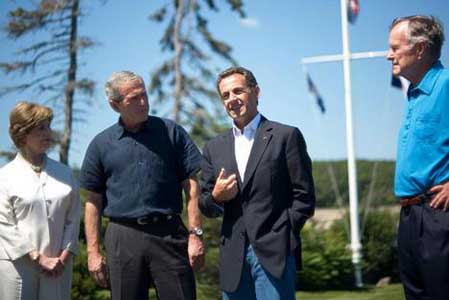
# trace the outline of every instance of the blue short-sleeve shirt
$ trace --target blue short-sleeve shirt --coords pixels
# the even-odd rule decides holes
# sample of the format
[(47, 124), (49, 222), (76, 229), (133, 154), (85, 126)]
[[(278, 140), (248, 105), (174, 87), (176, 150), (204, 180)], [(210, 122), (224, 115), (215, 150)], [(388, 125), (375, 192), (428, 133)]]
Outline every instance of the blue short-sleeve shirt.
[(449, 180), (449, 70), (444, 68), (439, 60), (428, 71), (416, 87), (410, 86), (408, 93), (408, 101), (399, 135), (397, 154), (395, 178), (395, 193), (397, 197), (408, 197), (428, 191), (431, 187)]
[(156, 212), (166, 214), (178, 214), (182, 212), (182, 181), (197, 173), (200, 169), (201, 155), (198, 149), (183, 128), (170, 120), (149, 116), (142, 128), (136, 133), (128, 132), (120, 122), (108, 128), (96, 136), (88, 147), (81, 170), (80, 183), (83, 188), (103, 195), (103, 215), (107, 217), (118, 217), (135, 218), (148, 215)]

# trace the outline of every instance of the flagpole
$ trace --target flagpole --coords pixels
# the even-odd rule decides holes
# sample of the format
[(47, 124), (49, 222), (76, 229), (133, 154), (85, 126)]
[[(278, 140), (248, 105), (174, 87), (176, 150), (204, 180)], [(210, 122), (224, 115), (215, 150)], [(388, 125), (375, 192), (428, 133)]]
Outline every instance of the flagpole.
[(351, 84), (350, 64), (349, 63), (350, 58), (349, 41), (347, 11), (347, 0), (341, 0), (341, 17), (342, 33), (343, 55), (344, 86), (346, 118), (346, 131), (348, 174), (350, 213), (351, 243), (350, 247), (352, 252), (352, 262), (354, 266), (355, 285), (358, 287), (363, 287), (361, 262), (362, 258), (359, 225), (358, 202), (357, 188), (356, 165), (354, 150), (354, 137), (353, 130), (352, 107)]

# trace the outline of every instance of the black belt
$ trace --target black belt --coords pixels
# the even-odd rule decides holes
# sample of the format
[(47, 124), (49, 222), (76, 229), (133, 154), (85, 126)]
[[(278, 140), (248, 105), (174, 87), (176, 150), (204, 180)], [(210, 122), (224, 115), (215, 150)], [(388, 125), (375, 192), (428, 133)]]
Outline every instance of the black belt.
[(402, 207), (405, 207), (413, 205), (421, 204), (426, 202), (432, 198), (430, 197), (434, 194), (426, 192), (412, 197), (404, 197), (399, 199)]
[(155, 215), (150, 215), (137, 218), (119, 218), (113, 217), (109, 218), (110, 222), (126, 224), (139, 225), (145, 225), (158, 223), (165, 222), (171, 220), (176, 216), (174, 215), (170, 215), (159, 214)]

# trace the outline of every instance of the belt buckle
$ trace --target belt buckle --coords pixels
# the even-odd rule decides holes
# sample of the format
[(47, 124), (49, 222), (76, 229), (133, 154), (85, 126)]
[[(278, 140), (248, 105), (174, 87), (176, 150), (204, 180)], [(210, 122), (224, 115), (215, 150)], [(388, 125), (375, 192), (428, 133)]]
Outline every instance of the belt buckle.
[(137, 224), (142, 225), (146, 225), (152, 223), (156, 223), (159, 221), (168, 221), (172, 219), (173, 217), (173, 215), (163, 215), (159, 216), (158, 215), (154, 216), (146, 216), (138, 218), (137, 219)]

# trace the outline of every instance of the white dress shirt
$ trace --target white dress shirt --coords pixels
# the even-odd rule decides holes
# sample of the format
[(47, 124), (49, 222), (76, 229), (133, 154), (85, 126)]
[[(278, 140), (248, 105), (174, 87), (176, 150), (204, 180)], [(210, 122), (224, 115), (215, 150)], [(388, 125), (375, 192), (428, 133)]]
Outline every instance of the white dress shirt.
[(33, 171), (30, 164), (18, 153), (15, 159), (0, 169), (0, 260), (9, 260), (13, 261), (25, 255), (34, 249), (47, 256), (54, 257), (59, 256), (62, 250), (68, 250), (74, 254), (78, 253), (78, 242), (80, 215), (80, 204), (78, 184), (71, 171), (68, 167), (47, 157), (40, 175)]
[(233, 124), (233, 133), (235, 141), (235, 155), (239, 173), (241, 179), (243, 183), (246, 167), (253, 144), (256, 131), (261, 119), (261, 115), (258, 113), (249, 124), (243, 128), (243, 132)]

